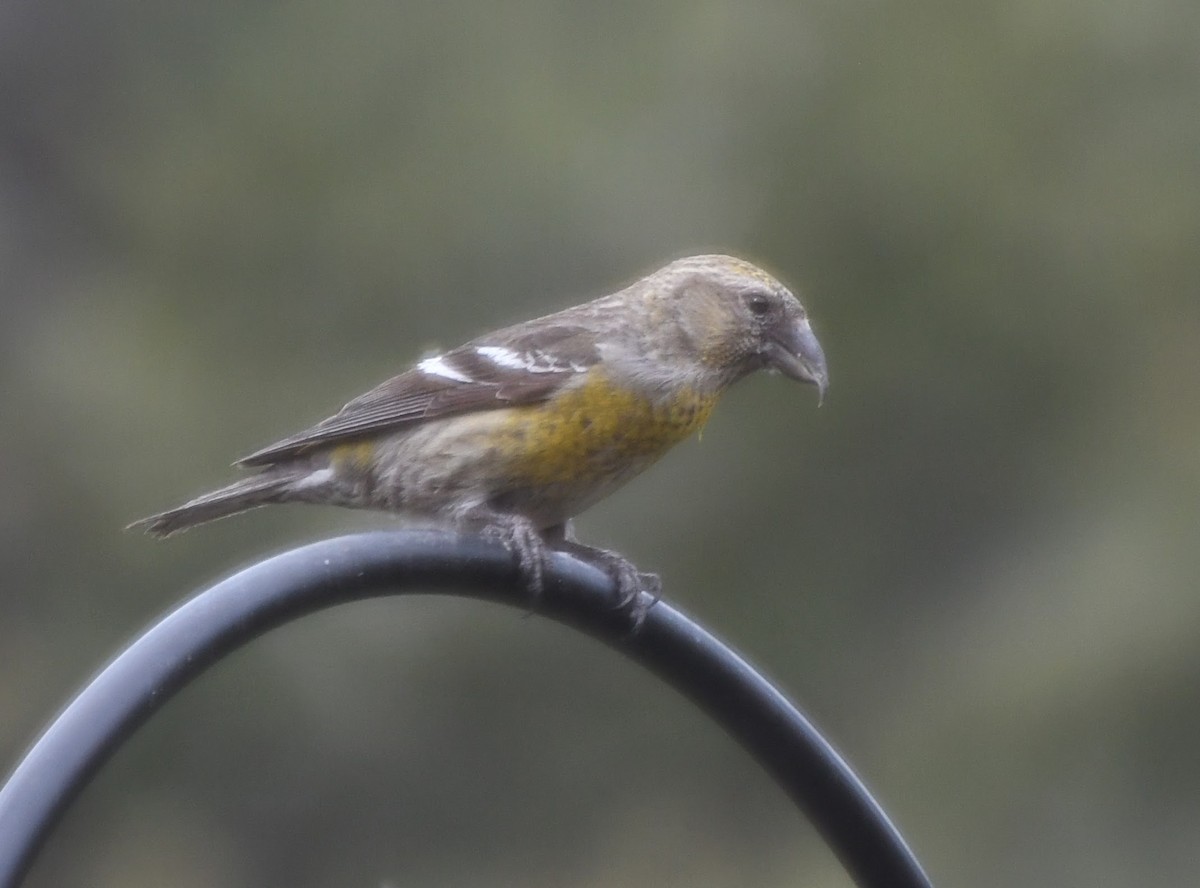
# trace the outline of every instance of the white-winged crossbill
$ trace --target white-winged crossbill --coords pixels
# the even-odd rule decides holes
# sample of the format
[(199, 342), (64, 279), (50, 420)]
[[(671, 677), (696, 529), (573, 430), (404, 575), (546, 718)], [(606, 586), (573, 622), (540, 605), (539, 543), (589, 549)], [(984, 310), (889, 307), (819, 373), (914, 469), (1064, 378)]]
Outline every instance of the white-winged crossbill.
[(755, 370), (767, 369), (816, 386), (823, 397), (828, 380), (824, 355), (800, 301), (777, 280), (748, 262), (727, 256), (707, 255), (678, 260), (614, 294), (479, 337), (462, 346), (431, 357), (350, 402), (328, 419), (238, 461), (255, 474), (134, 524), (159, 537), (265, 504), (300, 502), (376, 509), (408, 515), (498, 539), (513, 553), (532, 590), (538, 591), (548, 550), (567, 551), (606, 569), (614, 577), (621, 602), (641, 614), (638, 591), (658, 592), (657, 577), (642, 573), (617, 553), (576, 542), (569, 521), (649, 466), (669, 449), (702, 427), (721, 394), (732, 384)]

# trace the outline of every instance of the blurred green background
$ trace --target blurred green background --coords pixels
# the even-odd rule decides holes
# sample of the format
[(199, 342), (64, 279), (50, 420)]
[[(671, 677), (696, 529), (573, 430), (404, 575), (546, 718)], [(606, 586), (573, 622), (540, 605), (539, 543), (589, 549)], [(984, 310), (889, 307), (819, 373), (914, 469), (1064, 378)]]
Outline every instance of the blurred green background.
[[(161, 543), (121, 531), (128, 521), (231, 479), (230, 460), (311, 423), (435, 347), (609, 291), (681, 254), (724, 250), (758, 260), (804, 294), (829, 357), (833, 389), (820, 411), (811, 390), (763, 377), (732, 392), (704, 434), (579, 522), (585, 540), (618, 548), (664, 577), (667, 594), (754, 660), (812, 715), (873, 787), (939, 886), (1195, 884), (1200, 853), (1200, 6), (1192, 0), (559, 3), (209, 2), (10, 3), (0, 7), (0, 576), (0, 753), (6, 769), (69, 696), (119, 645), (189, 592), (268, 552), (389, 520), (330, 509), (269, 509)], [(337, 609), (277, 632), (221, 663), (142, 729), (79, 800), (36, 864), (29, 886), (849, 885), (809, 825), (733, 743), (671, 692), (600, 646), (516, 611), (423, 596)]]

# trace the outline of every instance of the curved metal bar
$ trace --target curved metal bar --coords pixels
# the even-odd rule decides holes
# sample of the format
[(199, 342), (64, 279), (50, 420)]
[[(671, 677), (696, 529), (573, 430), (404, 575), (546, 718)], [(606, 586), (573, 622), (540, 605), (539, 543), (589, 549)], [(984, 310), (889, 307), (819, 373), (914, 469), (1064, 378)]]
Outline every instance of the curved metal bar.
[[(0, 791), (0, 888), (16, 888), (40, 847), (68, 806), (121, 742), (183, 686), (224, 655), (257, 636), (298, 617), (345, 602), (386, 595), (433, 591), (449, 592), (531, 608), (507, 551), (483, 540), (434, 532), (378, 532), (348, 536), (311, 544), (262, 561), (201, 592), (174, 610), (123, 651), (67, 706), (26, 755)], [(652, 607), (639, 631), (630, 635), (628, 619), (613, 610), (611, 580), (598, 569), (564, 555), (555, 555), (535, 611), (596, 637), (650, 669), (712, 716), (758, 760), (816, 825), (857, 883), (865, 888), (929, 888), (930, 884), (909, 848), (858, 778), (808, 720), (743, 659), (665, 601)]]

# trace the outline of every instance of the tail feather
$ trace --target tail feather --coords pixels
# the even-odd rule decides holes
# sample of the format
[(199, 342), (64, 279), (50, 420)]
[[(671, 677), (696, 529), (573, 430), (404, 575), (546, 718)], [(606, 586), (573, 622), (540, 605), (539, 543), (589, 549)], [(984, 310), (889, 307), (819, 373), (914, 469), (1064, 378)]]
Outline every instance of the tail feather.
[(138, 520), (130, 524), (126, 529), (140, 529), (155, 537), (165, 537), (201, 524), (261, 506), (284, 501), (309, 472), (274, 469), (240, 480), (220, 489), (199, 496), (179, 506)]

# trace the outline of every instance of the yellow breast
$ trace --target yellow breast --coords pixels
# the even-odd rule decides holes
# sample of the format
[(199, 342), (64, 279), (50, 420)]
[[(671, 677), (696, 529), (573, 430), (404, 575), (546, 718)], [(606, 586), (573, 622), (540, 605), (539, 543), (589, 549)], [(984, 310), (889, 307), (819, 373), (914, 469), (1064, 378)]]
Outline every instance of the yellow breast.
[(538, 485), (599, 480), (645, 466), (704, 425), (717, 398), (687, 389), (664, 401), (651, 399), (616, 385), (594, 370), (587, 382), (543, 404), (511, 410), (501, 432), (500, 453), (511, 458), (510, 471), (525, 483)]

